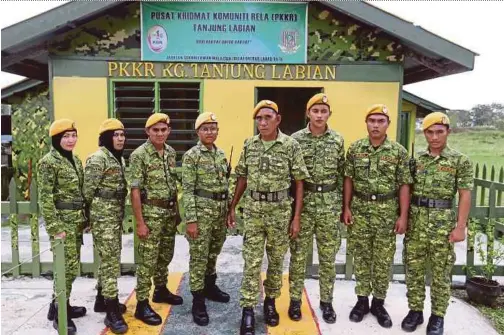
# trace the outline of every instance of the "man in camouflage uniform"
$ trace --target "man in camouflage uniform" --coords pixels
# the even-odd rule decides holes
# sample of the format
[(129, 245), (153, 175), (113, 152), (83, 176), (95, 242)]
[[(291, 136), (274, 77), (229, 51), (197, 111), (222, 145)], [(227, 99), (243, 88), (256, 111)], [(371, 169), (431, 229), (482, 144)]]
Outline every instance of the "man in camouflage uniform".
[(138, 248), (139, 258), (136, 275), (137, 279), (136, 293), (138, 302), (134, 316), (149, 325), (158, 325), (162, 323), (162, 319), (151, 307), (148, 300), (152, 276), (155, 287), (153, 298), (154, 302), (178, 305), (183, 303), (182, 298), (171, 293), (167, 288), (168, 266), (173, 257), (175, 243), (177, 207), (177, 192), (175, 162), (176, 153), (174, 149), (165, 143), (170, 131), (170, 121), (168, 115), (161, 113), (155, 113), (148, 118), (145, 126), (148, 140), (134, 151), (130, 157), (131, 195), (131, 200), (136, 222), (136, 232), (140, 240)]
[[(241, 289), (241, 296), (240, 304), (243, 309), (240, 334), (255, 334), (254, 306), (256, 305), (259, 291), (259, 279), (265, 244), (268, 261), (267, 277), (264, 283), (265, 294), (264, 305), (265, 322), (270, 326), (278, 326), (279, 316), (275, 307), (275, 299), (279, 297), (282, 284), (282, 268), (284, 256), (289, 246), (289, 222), (290, 224), (290, 238), (295, 239), (299, 232), (302, 207), (303, 182), (309, 175), (302, 157), (301, 148), (295, 140), (281, 132), (278, 128), (281, 120), (276, 103), (265, 99), (256, 105), (253, 115), (260, 134), (246, 140), (237, 166), (235, 170), (238, 178), (234, 196), (228, 217), (228, 227), (235, 227), (235, 207), (247, 188), (244, 209), (244, 236), (243, 255), (245, 263)], [(292, 198), (288, 195), (292, 177), (296, 182), (296, 204), (293, 219), (291, 206)]]
[[(444, 334), (444, 317), (449, 302), (452, 267), (455, 261), (454, 242), (462, 242), (465, 238), (465, 231), (469, 213), (473, 183), (473, 169), (470, 160), (464, 155), (450, 148), (447, 144), (447, 139), (450, 132), (448, 118), (445, 114), (437, 112), (425, 116), (422, 127), (428, 144), (428, 149), (420, 152), (416, 160), (412, 165), (414, 180), (408, 226), (404, 243), (403, 257), (406, 270), (406, 278), (409, 312), (402, 322), (402, 327), (405, 331), (412, 332), (423, 322), (423, 309), (425, 297), (425, 285), (426, 263), (430, 264), (432, 271), (431, 298), (432, 311), (427, 328), (427, 334), (434, 335)], [(452, 210), (453, 200), (457, 191), (459, 195), (458, 216)]]
[[(407, 151), (399, 144), (388, 139), (386, 133), (390, 121), (387, 107), (383, 105), (373, 105), (366, 114), (366, 122), (369, 136), (351, 144), (347, 153), (345, 169), (343, 222), (348, 226), (348, 235), (349, 249), (354, 257), (356, 284), (355, 291), (359, 299), (349, 315), (352, 322), (360, 322), (369, 311), (375, 316), (382, 327), (389, 328), (393, 325), (384, 304), (389, 282), (389, 275), (395, 251), (396, 241), (395, 234), (402, 234), (406, 231), (409, 202), (409, 186), (412, 182)], [(370, 310), (368, 296), (374, 294)]]
[[(68, 119), (61, 119), (53, 122), (50, 127), (49, 133), (52, 143), (52, 148), (38, 163), (38, 176), (39, 206), (46, 225), (46, 229), (51, 241), (51, 247), (54, 248), (56, 242), (55, 238), (62, 238), (64, 242), (65, 254), (65, 269), (67, 306), (67, 324), (68, 334), (76, 333), (76, 327), (72, 319), (82, 317), (87, 313), (85, 307), (70, 306), (69, 300), (73, 283), (77, 275), (80, 265), (80, 252), (83, 230), (86, 225), (87, 219), (84, 212), (84, 200), (82, 192), (83, 180), (83, 171), (81, 159), (71, 153), (77, 142), (77, 130), (73, 121)], [(57, 308), (54, 298), (59, 294), (56, 290), (56, 284), (58, 273), (54, 272), (53, 298), (48, 313), (48, 319), (53, 321), (53, 327), (58, 330), (58, 317)]]
[(211, 300), (225, 303), (229, 302), (230, 296), (226, 293), (221, 291), (216, 284), (216, 262), (226, 238), (226, 217), (228, 206), (228, 181), (227, 170), (228, 166), (224, 152), (214, 145), (218, 135), (218, 125), (216, 116), (212, 113), (206, 112), (199, 115), (194, 125), (199, 138), (199, 143), (184, 154), (182, 165), (182, 176), (183, 202), (187, 227), (187, 236), (190, 247), (190, 287), (193, 298), (192, 312), (194, 322), (199, 325), (204, 326), (208, 325), (209, 321), (205, 303), (205, 297)]
[(101, 125), (99, 131), (99, 144), (100, 148), (87, 159), (84, 174), (84, 188), (83, 192), (89, 207), (90, 219), (92, 227), (93, 238), (101, 260), (100, 266), (98, 271), (97, 294), (94, 308), (95, 312), (106, 312), (104, 323), (112, 332), (121, 334), (127, 332), (128, 327), (122, 316), (126, 309), (125, 305), (119, 303), (118, 296), (117, 278), (120, 274), (120, 261), (122, 242), (122, 222), (124, 218), (125, 200), (127, 193), (127, 185), (125, 177), (125, 163), (122, 155), (125, 141), (124, 128), (123, 124), (117, 119), (107, 119)]
[(290, 291), (290, 304), (288, 314), (292, 320), (297, 321), (301, 319), (301, 300), (306, 268), (306, 258), (315, 233), (316, 237), (320, 268), (320, 307), (325, 321), (332, 324), (337, 320), (332, 304), (335, 276), (335, 256), (340, 246), (341, 239), (339, 229), (339, 216), (341, 209), (341, 195), (344, 175), (344, 141), (341, 135), (328, 128), (327, 121), (331, 114), (329, 99), (323, 92), (313, 96), (307, 103), (307, 116), (310, 121), (307, 127), (293, 134), (292, 137), (298, 141), (302, 149), (304, 160), (310, 175), (305, 181), (301, 230), (298, 239), (291, 240), (290, 245), (291, 256), (289, 273)]

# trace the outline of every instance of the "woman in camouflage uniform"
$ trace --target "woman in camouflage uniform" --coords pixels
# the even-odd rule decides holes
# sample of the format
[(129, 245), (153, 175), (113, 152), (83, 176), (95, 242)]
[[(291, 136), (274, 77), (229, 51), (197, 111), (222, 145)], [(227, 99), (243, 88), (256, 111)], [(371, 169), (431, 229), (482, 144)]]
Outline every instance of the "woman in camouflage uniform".
[(117, 278), (120, 274), (120, 261), (122, 242), (122, 223), (124, 218), (125, 202), (127, 191), (127, 185), (125, 175), (125, 164), (123, 156), (123, 150), (125, 142), (124, 126), (119, 120), (112, 118), (106, 120), (101, 124), (99, 132), (99, 144), (100, 148), (87, 159), (85, 169), (83, 194), (89, 206), (90, 220), (92, 225), (93, 239), (101, 259), (100, 267), (98, 272), (97, 293), (94, 309), (95, 312), (106, 312), (104, 323), (114, 333), (121, 334), (127, 332), (128, 327), (122, 315), (126, 310), (126, 306), (118, 302), (118, 293)]
[[(86, 222), (84, 210), (84, 201), (82, 192), (83, 180), (83, 172), (82, 163), (78, 157), (74, 156), (72, 152), (77, 142), (77, 130), (73, 121), (68, 119), (61, 119), (53, 122), (49, 131), (52, 142), (52, 149), (39, 161), (38, 170), (39, 206), (46, 225), (46, 229), (51, 241), (51, 246), (55, 246), (55, 238), (64, 238), (65, 254), (65, 264), (66, 294), (69, 299), (73, 282), (77, 275), (80, 264), (80, 249), (82, 242), (82, 235)], [(76, 327), (72, 319), (84, 316), (87, 312), (84, 307), (71, 306), (67, 300), (68, 334), (76, 333)], [(57, 307), (53, 298), (48, 314), (48, 319), (53, 321), (54, 328), (58, 329)], [(53, 297), (58, 295), (55, 284), (58, 274), (54, 273)]]

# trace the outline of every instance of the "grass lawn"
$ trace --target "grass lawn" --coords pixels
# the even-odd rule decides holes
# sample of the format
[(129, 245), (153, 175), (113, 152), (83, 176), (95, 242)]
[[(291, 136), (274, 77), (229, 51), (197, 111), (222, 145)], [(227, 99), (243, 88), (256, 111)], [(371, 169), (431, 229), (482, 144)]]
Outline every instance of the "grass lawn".
[(465, 290), (457, 289), (452, 290), (452, 295), (467, 302), (475, 307), (486, 317), (487, 317), (496, 329), (499, 334), (504, 334), (504, 295), (500, 296), (497, 301), (497, 305), (493, 308), (488, 307), (475, 304), (469, 301)]
[[(472, 160), (474, 164), (479, 163), (480, 165), (480, 170), (482, 164), (486, 164), (488, 170), (493, 164), (498, 169), (504, 166), (504, 131), (475, 131), (467, 130), (469, 131), (454, 132), (449, 135), (448, 143), (452, 148), (465, 154)], [(417, 133), (415, 140), (415, 152), (426, 147), (426, 142), (423, 133)]]

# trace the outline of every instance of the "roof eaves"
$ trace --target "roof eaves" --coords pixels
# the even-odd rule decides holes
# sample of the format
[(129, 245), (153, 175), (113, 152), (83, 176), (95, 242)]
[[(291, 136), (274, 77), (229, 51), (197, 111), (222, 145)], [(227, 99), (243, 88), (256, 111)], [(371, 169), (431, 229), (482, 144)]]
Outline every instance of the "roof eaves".
[(426, 30), (414, 24), (368, 3), (361, 1), (322, 1), (325, 5), (357, 19), (370, 25), (378, 27), (393, 36), (413, 46), (422, 50), (426, 53), (434, 54), (461, 65), (470, 70), (474, 69), (474, 57), (478, 54), (468, 49), (460, 46)]
[(1, 98), (2, 100), (7, 98), (19, 92), (21, 92), (29, 89), (44, 83), (43, 81), (35, 80), (36, 79), (25, 78), (1, 89)]
[(436, 111), (445, 111), (449, 109), (444, 107), (443, 107), (425, 99), (411, 93), (403, 90), (402, 93), (402, 98), (407, 101), (413, 104), (424, 108), (428, 110), (433, 112)]

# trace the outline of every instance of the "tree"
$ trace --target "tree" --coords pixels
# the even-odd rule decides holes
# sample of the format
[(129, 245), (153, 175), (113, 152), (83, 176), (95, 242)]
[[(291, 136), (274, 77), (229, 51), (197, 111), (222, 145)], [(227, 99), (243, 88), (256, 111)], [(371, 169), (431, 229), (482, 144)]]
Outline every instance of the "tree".
[(491, 105), (485, 104), (479, 104), (473, 107), (470, 112), (470, 116), (475, 126), (486, 126), (495, 125), (495, 123), (504, 118), (504, 105), (497, 103), (492, 103)]

